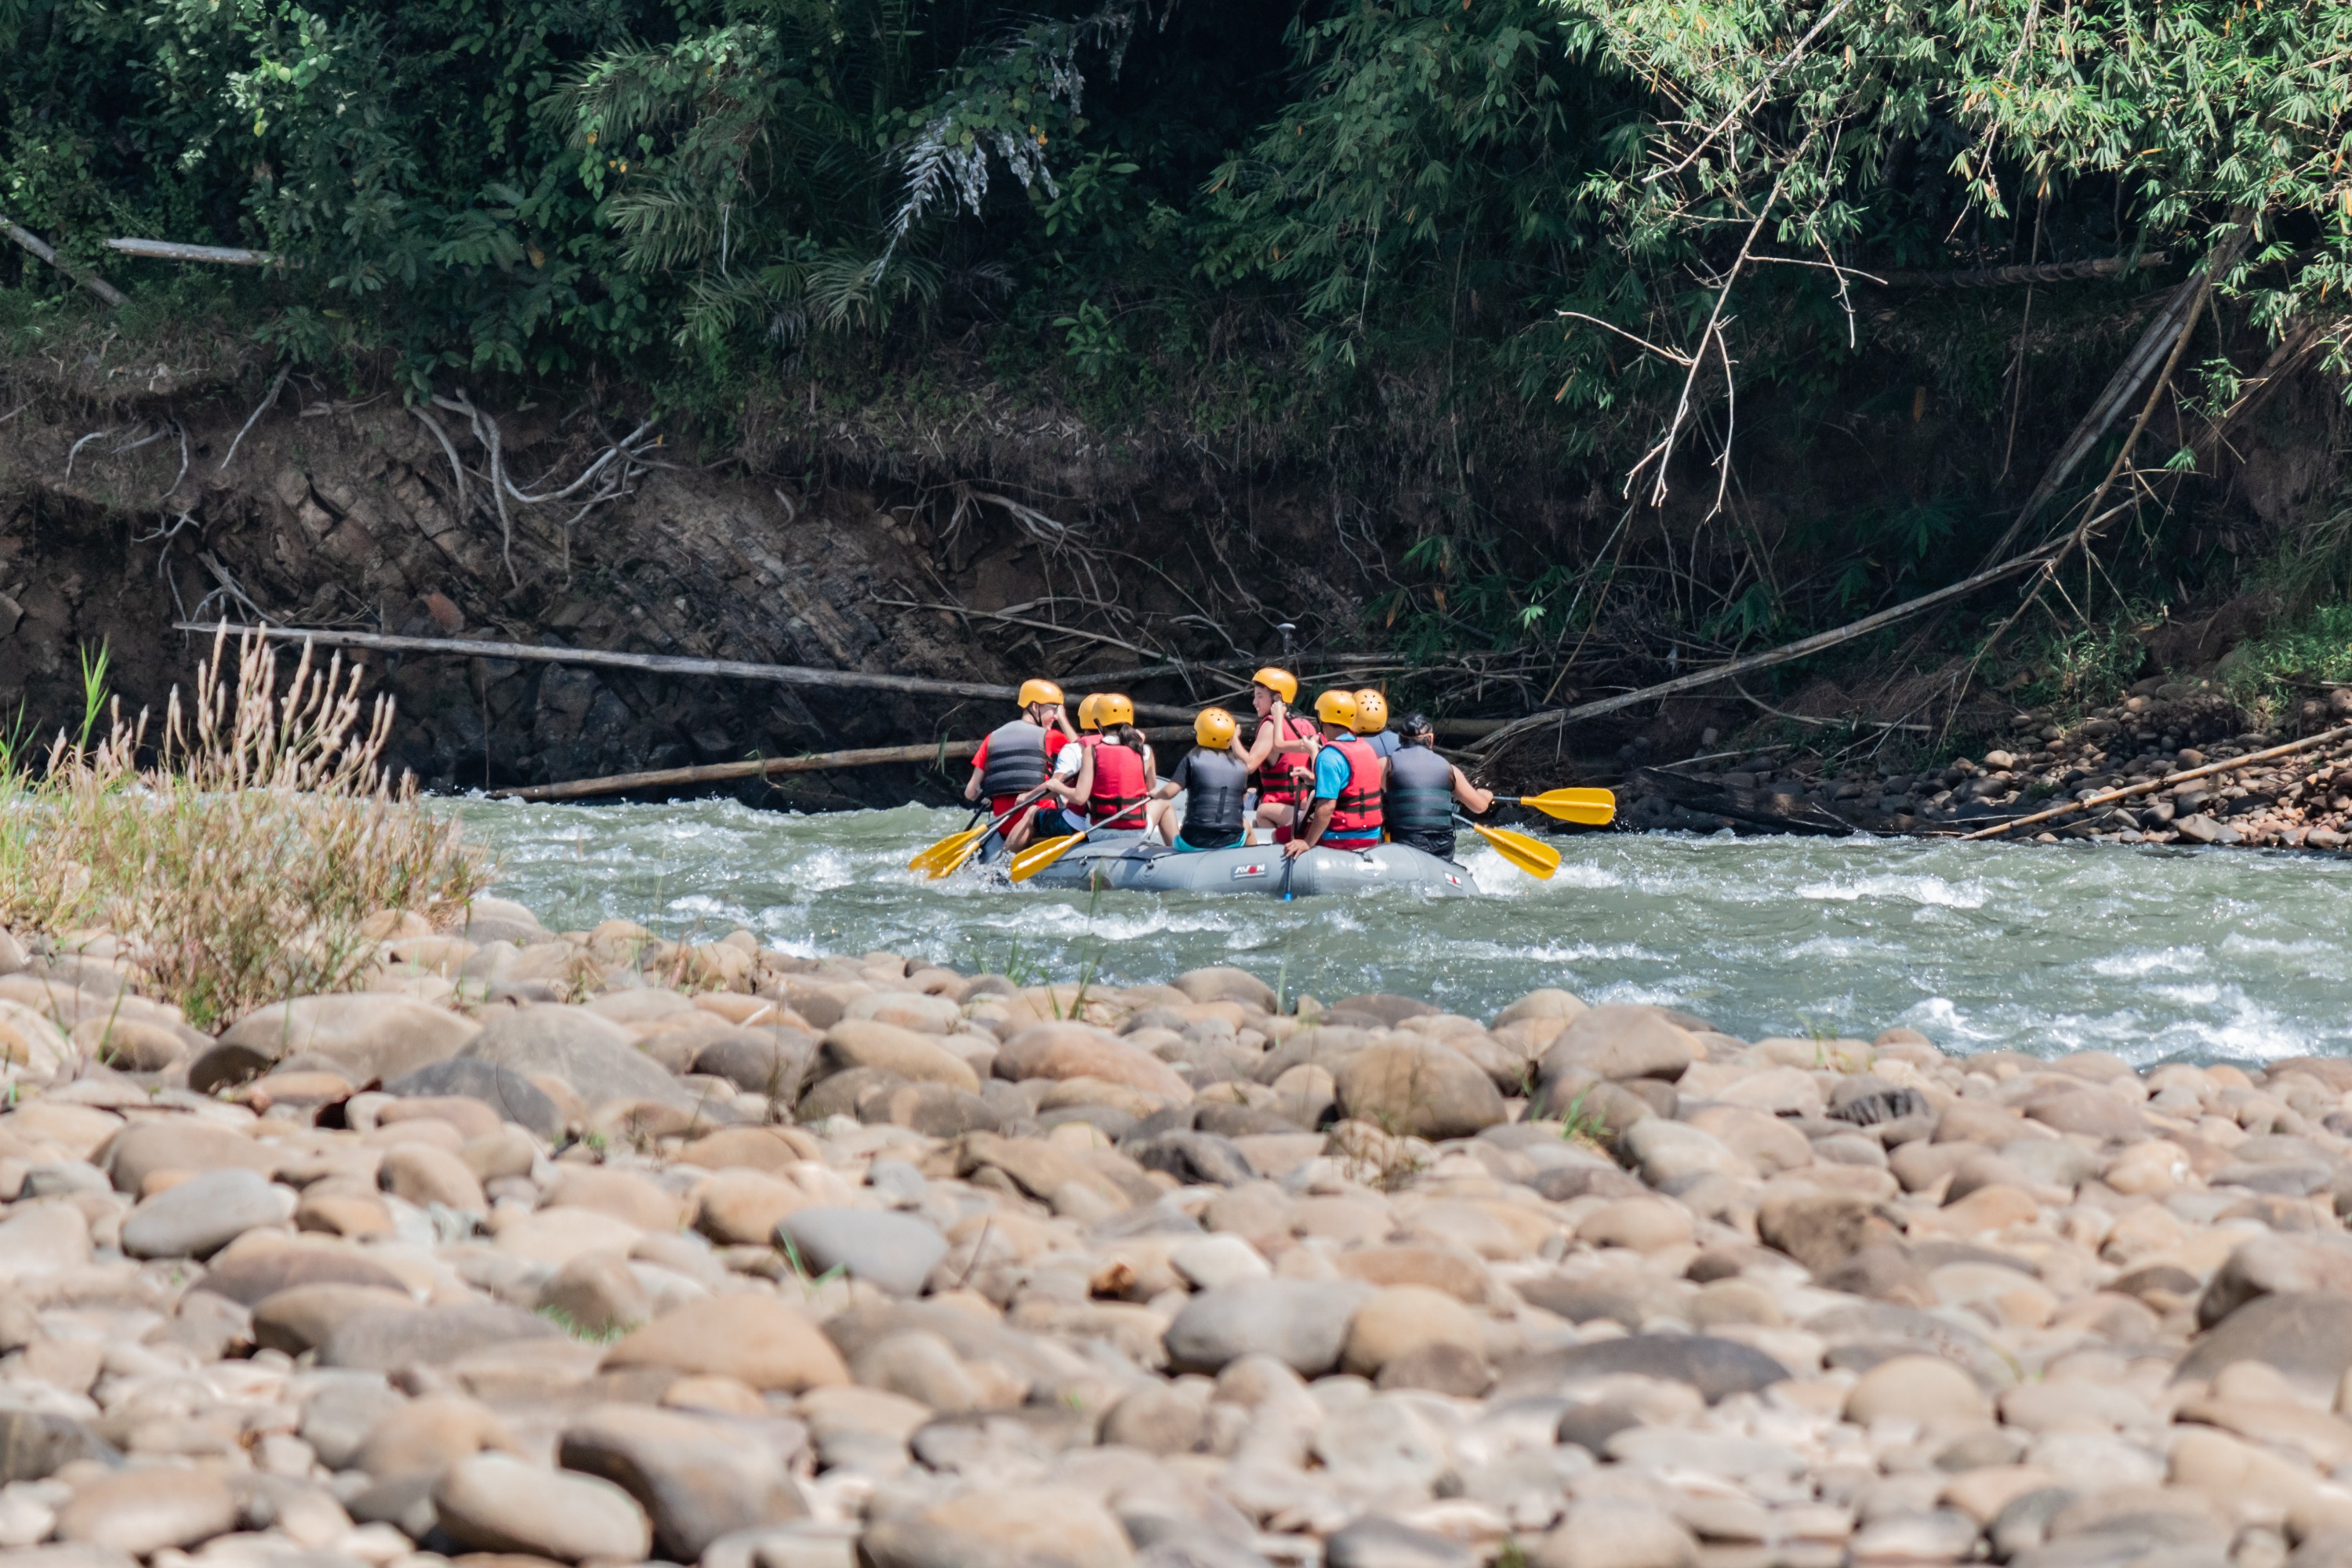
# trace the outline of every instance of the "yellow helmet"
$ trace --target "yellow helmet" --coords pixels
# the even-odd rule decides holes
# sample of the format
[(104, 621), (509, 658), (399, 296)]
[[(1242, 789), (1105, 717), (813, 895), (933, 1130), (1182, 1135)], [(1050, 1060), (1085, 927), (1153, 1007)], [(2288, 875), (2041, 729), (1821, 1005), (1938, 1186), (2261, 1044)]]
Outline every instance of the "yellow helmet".
[(1135, 721), (1135, 712), (1130, 698), (1116, 693), (1102, 693), (1096, 700), (1096, 716), (1098, 726), (1107, 731), (1115, 725), (1132, 725)]
[(1320, 722), (1353, 729), (1359, 711), (1355, 696), (1345, 690), (1332, 689), (1320, 693), (1316, 702), (1316, 716)]
[(1287, 704), (1297, 702), (1298, 683), (1295, 675), (1285, 669), (1269, 666), (1257, 670), (1253, 678), (1254, 684), (1267, 688)]
[(1352, 726), (1360, 734), (1378, 734), (1386, 729), (1389, 716), (1384, 696), (1374, 689), (1361, 689), (1353, 693), (1357, 714)]
[(1234, 716), (1224, 709), (1213, 707), (1203, 710), (1196, 718), (1195, 735), (1197, 745), (1206, 749), (1222, 751), (1231, 746), (1237, 735), (1237, 726)]
[(1017, 702), (1024, 709), (1037, 705), (1059, 706), (1065, 700), (1062, 689), (1054, 682), (1041, 679), (1031, 679), (1024, 681), (1019, 689)]
[(1097, 714), (1101, 699), (1100, 694), (1091, 693), (1081, 698), (1076, 712), (1077, 726), (1083, 731), (1098, 728)]

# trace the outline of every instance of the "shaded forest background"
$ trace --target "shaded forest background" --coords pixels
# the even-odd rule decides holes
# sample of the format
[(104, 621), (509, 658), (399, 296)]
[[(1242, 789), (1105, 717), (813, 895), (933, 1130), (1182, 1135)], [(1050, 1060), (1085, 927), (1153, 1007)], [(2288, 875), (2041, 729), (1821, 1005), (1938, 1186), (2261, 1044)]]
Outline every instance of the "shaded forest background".
[[(412, 406), (447, 449), (460, 504), (502, 538), (506, 597), (474, 618), (523, 632), (542, 626), (614, 475), (685, 468), (779, 497), (785, 525), (823, 528), (837, 493), (897, 522), (983, 666), (1257, 658), (1293, 639), (1306, 658), (1375, 659), (1400, 694), (1461, 714), (1537, 711), (1844, 624), (2051, 540), (2057, 563), (1683, 712), (1684, 730), (1773, 715), (1922, 723), (1941, 741), (2027, 703), (2089, 702), (2155, 668), (2212, 664), (2258, 700), (2352, 672), (2335, 619), (2352, 560), (2352, 504), (2342, 491), (2344, 300), (2352, 228), (2352, 7), (2311, 4), (1604, 0), (1111, 0), (1096, 9), (967, 0), (6, 0), (0, 4), (0, 215), (57, 246), (55, 266), (13, 247), (0, 271), (0, 333), (37, 419), (125, 411), (134, 392), (85, 367), (202, 361), (233, 430), (247, 407)], [(2041, 484), (2111, 379), (2168, 310), (2186, 321), (2060, 484)], [(267, 252), (258, 267), (149, 260), (107, 247), (122, 236)], [(187, 498), (121, 508), (189, 517)]]

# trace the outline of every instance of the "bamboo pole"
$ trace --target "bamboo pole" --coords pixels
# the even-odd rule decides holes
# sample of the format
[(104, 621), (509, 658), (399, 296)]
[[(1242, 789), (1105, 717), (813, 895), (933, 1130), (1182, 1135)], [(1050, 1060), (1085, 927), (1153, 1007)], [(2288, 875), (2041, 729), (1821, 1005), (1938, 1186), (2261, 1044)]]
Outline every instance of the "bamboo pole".
[[(805, 667), (565, 647), (485, 640), (406, 637), (331, 629), (180, 622), (175, 630), (238, 637), (255, 635), (280, 640), (386, 651), (494, 658), (642, 671), (654, 674), (765, 680), (792, 686), (849, 689), (1011, 701), (1019, 694), (1016, 686)], [(1138, 715), (1190, 722), (1193, 709), (1138, 702)]]
[(273, 253), (255, 249), (189, 244), (133, 237), (115, 237), (105, 240), (107, 247), (122, 254), (146, 258), (225, 265), (262, 267), (286, 264)]
[[(490, 798), (533, 802), (581, 799), (642, 789), (687, 786), (775, 774), (841, 770), (865, 766), (960, 760), (974, 754), (980, 743), (972, 740), (918, 745), (846, 750), (800, 757), (760, 760), (635, 773), (490, 791)], [(1476, 735), (1489, 731), (1496, 721), (1437, 721), (1439, 733)], [(1145, 729), (1146, 738), (1156, 742), (1188, 739), (1195, 732), (1188, 724)]]
[(1998, 837), (2012, 830), (2109, 805), (2136, 795), (2149, 793), (2306, 750), (2352, 735), (2352, 725), (2344, 725), (2299, 741), (2116, 789), (1958, 837), (1964, 842)]
[(1941, 604), (1948, 602), (2042, 562), (2059, 545), (2046, 544), (1958, 582), (1833, 630), (1644, 688), (1568, 708), (1538, 712), (1494, 730), (1475, 750), (1490, 762), (1502, 747), (1528, 734), (1709, 685), (1746, 672), (1792, 661), (1854, 639)]
[[(490, 798), (533, 802), (576, 799), (637, 790), (703, 784), (740, 779), (896, 763), (919, 763), (971, 757), (982, 742), (961, 741), (919, 745), (845, 750), (799, 757), (765, 759), (635, 773), (541, 785), (523, 786), (489, 792)], [(1194, 732), (1190, 725), (1152, 728), (1144, 731), (1148, 739), (1160, 741), (1187, 738)]]
[(127, 297), (101, 278), (69, 268), (60, 260), (53, 247), (36, 235), (10, 220), (0, 218), (0, 230), (21, 247), (58, 270), (111, 307), (120, 307), (127, 302)]

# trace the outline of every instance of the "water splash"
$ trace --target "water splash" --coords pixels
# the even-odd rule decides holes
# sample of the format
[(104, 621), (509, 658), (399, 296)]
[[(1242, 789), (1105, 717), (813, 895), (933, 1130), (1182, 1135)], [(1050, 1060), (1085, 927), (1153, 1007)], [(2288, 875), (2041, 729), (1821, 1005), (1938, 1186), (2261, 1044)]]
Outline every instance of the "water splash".
[(500, 890), (572, 930), (622, 916), (671, 936), (715, 939), (740, 923), (766, 943), (799, 953), (901, 951), (966, 969), (995, 966), (1070, 980), (1088, 963), (1109, 984), (1165, 980), (1197, 964), (1238, 963), (1327, 999), (1370, 990), (1397, 991), (1483, 1016), (1537, 985), (1560, 985), (1590, 999), (1680, 1006), (1748, 1037), (1914, 1026), (1953, 1049), (2113, 1050), (2137, 1063), (2174, 1057), (2266, 1060), (2304, 1052), (2352, 1056), (2352, 1020), (2341, 1007), (2340, 933), (2352, 924), (2352, 866), (2312, 857), (2094, 846), (1613, 835), (1560, 837), (1561, 873), (1545, 884), (1520, 877), (1482, 844), (1464, 860), (1496, 898), (1434, 903), (1394, 893), (1348, 901), (1104, 894), (992, 889), (969, 879), (928, 883), (904, 868), (914, 849), (962, 826), (963, 814), (917, 808), (803, 816), (708, 801), (665, 806), (558, 806), (474, 802), (454, 807), (499, 861)]

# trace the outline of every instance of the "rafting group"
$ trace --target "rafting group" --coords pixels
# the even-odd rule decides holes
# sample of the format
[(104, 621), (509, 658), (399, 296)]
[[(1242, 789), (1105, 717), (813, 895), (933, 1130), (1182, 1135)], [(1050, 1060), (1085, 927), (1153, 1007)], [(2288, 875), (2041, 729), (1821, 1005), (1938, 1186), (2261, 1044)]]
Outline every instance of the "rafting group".
[[(1011, 880), (1172, 890), (1279, 891), (1282, 895), (1402, 884), (1442, 894), (1478, 890), (1455, 860), (1457, 826), (1469, 826), (1531, 875), (1549, 876), (1559, 852), (1526, 836), (1465, 821), (1498, 801), (1435, 749), (1433, 723), (1414, 712), (1391, 730), (1386, 697), (1376, 689), (1326, 689), (1316, 699), (1312, 722), (1295, 711), (1300, 683), (1289, 670), (1267, 666), (1253, 675), (1250, 731), (1224, 707), (1203, 708), (1193, 722), (1194, 748), (1164, 778), (1129, 698), (1111, 691), (1084, 696), (1073, 719), (1060, 686), (1034, 678), (1018, 689), (1019, 715), (988, 734), (974, 755), (964, 797), (977, 808), (968, 828), (920, 852), (909, 866), (942, 877), (971, 861), (1004, 868)], [(1608, 791), (1575, 790), (1507, 799), (1571, 820), (1604, 824), (1614, 812)]]

